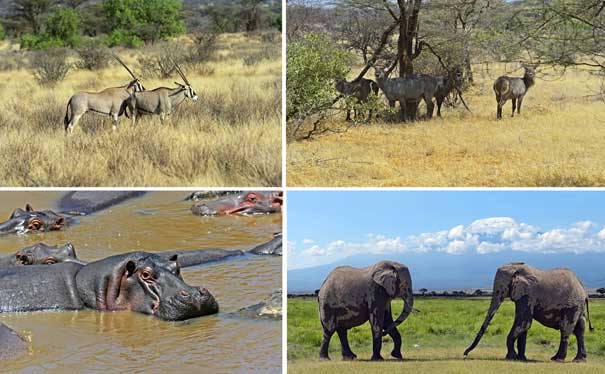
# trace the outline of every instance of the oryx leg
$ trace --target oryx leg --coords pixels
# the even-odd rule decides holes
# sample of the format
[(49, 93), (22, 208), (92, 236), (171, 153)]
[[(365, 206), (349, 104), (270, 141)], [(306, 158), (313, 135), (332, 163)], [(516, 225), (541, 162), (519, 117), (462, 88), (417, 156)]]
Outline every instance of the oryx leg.
[(112, 127), (114, 131), (118, 129), (119, 120), (119, 116), (118, 113), (114, 113), (110, 114), (113, 120), (113, 124)]
[(75, 114), (75, 112), (72, 116), (71, 120), (68, 124), (66, 131), (68, 134), (72, 134), (74, 129), (82, 115), (83, 115), (83, 113), (79, 114)]

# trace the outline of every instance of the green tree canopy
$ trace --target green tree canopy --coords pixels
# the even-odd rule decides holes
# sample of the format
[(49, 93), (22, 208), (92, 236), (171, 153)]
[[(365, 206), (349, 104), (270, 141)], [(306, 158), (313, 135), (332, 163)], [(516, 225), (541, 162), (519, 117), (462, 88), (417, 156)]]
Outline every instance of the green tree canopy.
[(78, 15), (72, 8), (60, 8), (49, 16), (46, 22), (46, 34), (52, 38), (56, 38), (62, 40), (68, 44), (72, 44), (79, 37), (80, 31), (80, 20)]
[(108, 22), (109, 28), (114, 31), (120, 31), (126, 34), (134, 35), (146, 42), (154, 42), (172, 36), (181, 34), (186, 31), (183, 22), (179, 19), (182, 3), (176, 0), (105, 0), (103, 3), (104, 12)]

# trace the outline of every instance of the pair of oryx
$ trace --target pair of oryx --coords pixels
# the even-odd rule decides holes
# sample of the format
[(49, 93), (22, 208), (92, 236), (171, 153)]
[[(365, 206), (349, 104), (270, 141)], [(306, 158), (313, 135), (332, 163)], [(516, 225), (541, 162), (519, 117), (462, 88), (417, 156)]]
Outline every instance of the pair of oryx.
[(196, 102), (198, 97), (179, 66), (173, 61), (177, 71), (185, 83), (184, 85), (176, 82), (177, 88), (158, 87), (152, 90), (146, 90), (140, 81), (124, 62), (114, 55), (115, 59), (129, 72), (133, 80), (124, 86), (108, 88), (98, 92), (79, 92), (72, 96), (68, 102), (64, 122), (66, 132), (71, 133), (83, 114), (90, 112), (113, 117), (113, 129), (117, 128), (119, 118), (124, 112), (128, 116), (126, 109), (128, 107), (134, 126), (138, 113), (147, 114), (159, 114), (162, 122), (186, 97)]

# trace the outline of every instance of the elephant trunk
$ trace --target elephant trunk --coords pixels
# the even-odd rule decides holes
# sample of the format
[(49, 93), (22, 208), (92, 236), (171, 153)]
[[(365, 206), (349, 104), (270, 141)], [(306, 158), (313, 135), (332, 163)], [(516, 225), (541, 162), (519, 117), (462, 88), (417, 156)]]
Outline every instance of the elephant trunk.
[(473, 342), (464, 352), (464, 356), (467, 356), (477, 345), (481, 339), (488, 326), (498, 309), (503, 299), (502, 297), (495, 292), (492, 297), (491, 303), (483, 323)]
[(394, 321), (386, 328), (384, 333), (386, 334), (390, 331), (395, 328), (406, 320), (410, 313), (415, 310), (413, 307), (414, 302), (412, 288), (408, 287), (406, 294), (402, 296), (404, 304), (403, 310), (396, 320)]

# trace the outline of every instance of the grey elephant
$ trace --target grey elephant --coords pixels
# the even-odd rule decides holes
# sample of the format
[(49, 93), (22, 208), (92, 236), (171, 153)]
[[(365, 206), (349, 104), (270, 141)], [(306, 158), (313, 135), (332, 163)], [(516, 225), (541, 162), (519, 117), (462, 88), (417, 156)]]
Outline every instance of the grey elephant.
[[(338, 267), (331, 272), (321, 286), (318, 295), (320, 321), (323, 328), (323, 338), (320, 349), (320, 359), (329, 359), (328, 350), (330, 339), (335, 332), (339, 335), (342, 349), (342, 356), (344, 360), (352, 360), (358, 358), (351, 350), (348, 342), (347, 331), (352, 328), (363, 324), (369, 320), (372, 328), (373, 344), (373, 351), (372, 360), (382, 360), (381, 352), (382, 340), (383, 335), (389, 334), (395, 343), (391, 355), (402, 360), (401, 349), (402, 340), (396, 327), (403, 322), (413, 310), (413, 300), (411, 276), (407, 267), (396, 262), (382, 261), (374, 265), (362, 269), (345, 266)], [(393, 321), (390, 302), (396, 297), (401, 297), (404, 302), (404, 308), (397, 320)]]
[[(498, 269), (494, 279), (492, 300), (484, 321), (474, 341), (464, 352), (465, 356), (476, 347), (503, 300), (508, 296), (515, 304), (515, 319), (507, 338), (507, 352), (506, 359), (527, 361), (525, 354), (527, 333), (534, 319), (547, 327), (559, 330), (561, 335), (559, 349), (550, 360), (563, 362), (566, 357), (569, 337), (572, 333), (576, 336), (578, 348), (577, 354), (573, 361), (586, 361), (586, 351), (584, 341), (584, 333), (587, 318), (591, 332), (593, 328), (589, 318), (588, 301), (588, 295), (582, 283), (572, 271), (568, 269), (559, 268), (546, 271), (535, 268), (521, 262), (504, 265)], [(584, 307), (586, 307), (586, 319), (584, 315)], [(517, 345), (517, 352), (515, 352), (515, 341)]]

